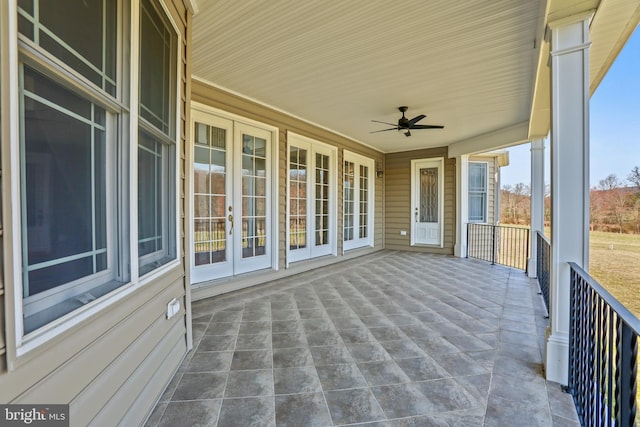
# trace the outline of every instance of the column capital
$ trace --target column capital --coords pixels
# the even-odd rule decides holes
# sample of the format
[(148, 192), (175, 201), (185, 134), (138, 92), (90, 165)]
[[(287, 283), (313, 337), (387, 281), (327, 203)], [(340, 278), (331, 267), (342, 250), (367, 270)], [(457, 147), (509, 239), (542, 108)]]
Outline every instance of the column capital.
[(594, 11), (589, 11), (579, 14), (573, 15), (547, 23), (548, 28), (547, 37), (550, 41), (550, 57), (555, 57), (572, 53), (577, 51), (588, 50), (591, 44), (590, 39), (589, 24), (594, 14)]
[(567, 16), (558, 19), (552, 20), (547, 23), (547, 27), (553, 31), (559, 27), (564, 27), (581, 22), (585, 22), (586, 21), (588, 25), (594, 16), (596, 11), (594, 8), (583, 12)]
[(545, 150), (544, 139), (536, 139), (531, 141), (530, 146), (530, 150), (531, 152), (538, 151), (543, 151)]

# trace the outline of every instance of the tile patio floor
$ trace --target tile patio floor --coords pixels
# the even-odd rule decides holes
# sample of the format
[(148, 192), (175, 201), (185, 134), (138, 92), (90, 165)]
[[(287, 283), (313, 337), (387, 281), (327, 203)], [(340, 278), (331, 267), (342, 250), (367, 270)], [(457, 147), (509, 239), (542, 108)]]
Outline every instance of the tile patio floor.
[(543, 380), (541, 353), (546, 319), (536, 283), (519, 271), (475, 260), (406, 252), (384, 251), (242, 291), (193, 303), (194, 350), (186, 358), (147, 422), (147, 426), (290, 426), (301, 427), (351, 425), (378, 427), (425, 426), (579, 426), (570, 396), (562, 392), (559, 385)]

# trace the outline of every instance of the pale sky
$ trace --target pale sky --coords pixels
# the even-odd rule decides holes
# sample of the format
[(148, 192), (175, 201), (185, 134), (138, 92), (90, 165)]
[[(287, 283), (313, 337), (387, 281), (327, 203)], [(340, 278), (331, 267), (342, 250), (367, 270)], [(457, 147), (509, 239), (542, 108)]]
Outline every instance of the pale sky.
[[(596, 186), (600, 180), (613, 173), (621, 180), (626, 179), (634, 166), (640, 166), (640, 27), (638, 27), (623, 49), (592, 97), (590, 104), (590, 187)], [(510, 166), (501, 169), (502, 185), (513, 185), (520, 182), (530, 184), (530, 155), (529, 144), (510, 148)]]

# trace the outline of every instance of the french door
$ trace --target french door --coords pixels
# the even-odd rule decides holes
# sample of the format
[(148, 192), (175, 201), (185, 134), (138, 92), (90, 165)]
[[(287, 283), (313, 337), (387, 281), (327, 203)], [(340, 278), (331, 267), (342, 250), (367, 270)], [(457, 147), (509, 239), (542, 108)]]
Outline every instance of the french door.
[(196, 110), (192, 110), (193, 128), (193, 161), (192, 174), (193, 214), (191, 219), (192, 241), (191, 282), (196, 283), (271, 267), (271, 196), (270, 192), (272, 135), (270, 131)]
[(444, 188), (443, 181), (443, 159), (430, 159), (426, 160), (412, 160), (412, 227), (411, 244), (443, 246), (443, 192)]
[(296, 134), (289, 132), (288, 136), (287, 221), (287, 262), (293, 262), (336, 253), (336, 225), (337, 221), (336, 204), (336, 149)]

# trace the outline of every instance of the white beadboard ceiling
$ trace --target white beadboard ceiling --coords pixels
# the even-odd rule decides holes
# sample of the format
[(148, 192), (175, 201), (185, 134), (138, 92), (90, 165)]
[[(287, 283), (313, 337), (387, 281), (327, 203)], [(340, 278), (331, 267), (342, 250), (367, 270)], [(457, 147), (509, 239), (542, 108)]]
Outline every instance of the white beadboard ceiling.
[[(322, 1), (300, 0), (225, 1), (199, 0), (193, 27), (192, 76), (336, 132), (384, 152), (392, 152), (447, 145), (467, 141), (473, 147), (474, 138), (508, 135), (513, 141), (498, 141), (495, 145), (505, 145), (527, 137), (534, 99), (544, 105), (544, 97), (534, 97), (534, 91), (546, 90), (534, 83), (545, 67), (539, 67), (541, 41), (547, 19), (594, 8), (600, 1), (556, 0), (545, 1), (525, 0), (407, 0), (400, 2), (377, 0)], [(613, 34), (611, 44), (619, 43), (621, 30), (607, 30), (624, 19), (627, 26), (638, 21), (638, 0), (606, 0), (620, 16), (613, 19), (613, 13), (602, 14), (603, 33)], [(444, 130), (414, 130), (409, 138), (396, 131), (370, 133), (388, 126), (370, 120), (396, 123), (400, 115), (397, 106), (408, 105), (408, 119), (422, 113), (428, 116), (419, 123), (445, 125)], [(604, 46), (602, 58), (617, 54), (614, 48)], [(599, 70), (608, 68), (607, 61), (603, 60)], [(549, 106), (537, 105), (541, 112)]]

